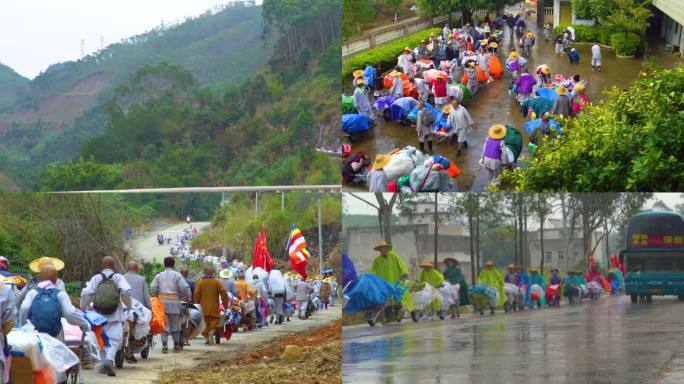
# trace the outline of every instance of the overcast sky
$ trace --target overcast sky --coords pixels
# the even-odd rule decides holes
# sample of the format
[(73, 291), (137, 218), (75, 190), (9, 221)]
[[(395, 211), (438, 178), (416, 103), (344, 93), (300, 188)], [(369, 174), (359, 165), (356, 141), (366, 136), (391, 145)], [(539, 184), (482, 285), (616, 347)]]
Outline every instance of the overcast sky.
[(86, 55), (100, 49), (100, 37), (104, 36), (104, 45), (118, 42), (122, 39), (148, 31), (162, 23), (172, 24), (188, 16), (196, 16), (217, 5), (229, 3), (225, 0), (29, 0), (0, 0), (0, 62), (11, 67), (20, 74), (31, 79), (52, 64), (60, 62), (79, 59), (81, 54), (81, 39), (84, 39), (84, 49)]
[[(375, 215), (377, 214), (377, 210), (356, 198), (351, 195), (344, 193), (343, 204), (345, 210), (345, 214), (366, 214)], [(650, 207), (657, 200), (661, 200), (673, 210), (676, 204), (684, 203), (680, 196), (680, 193), (655, 193), (655, 198), (647, 203), (647, 207)], [(376, 200), (374, 194), (364, 193), (355, 194), (375, 204)]]

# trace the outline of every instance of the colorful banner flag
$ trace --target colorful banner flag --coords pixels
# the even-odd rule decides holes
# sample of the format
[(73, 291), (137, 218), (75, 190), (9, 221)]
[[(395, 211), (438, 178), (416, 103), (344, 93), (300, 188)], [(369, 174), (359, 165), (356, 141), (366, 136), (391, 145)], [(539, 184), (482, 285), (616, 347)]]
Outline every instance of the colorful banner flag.
[(258, 267), (270, 272), (273, 267), (273, 261), (270, 255), (270, 253), (267, 247), (267, 241), (265, 232), (265, 228), (262, 228), (262, 233), (259, 235), (257, 237), (253, 254), (252, 265), (253, 269), (254, 268)]
[(289, 238), (286, 247), (290, 260), (291, 267), (305, 279), (307, 278), (306, 268), (308, 264), (307, 259), (312, 256), (310, 251), (302, 233), (295, 224), (293, 224), (291, 230)]

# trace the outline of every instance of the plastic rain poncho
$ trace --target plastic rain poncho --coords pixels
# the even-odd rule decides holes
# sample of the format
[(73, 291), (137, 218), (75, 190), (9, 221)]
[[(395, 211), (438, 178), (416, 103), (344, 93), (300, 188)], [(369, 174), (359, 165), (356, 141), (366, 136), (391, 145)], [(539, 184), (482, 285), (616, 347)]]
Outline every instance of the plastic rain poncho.
[[(428, 269), (423, 269), (419, 276), (419, 281), (427, 283), (436, 288), (440, 287), (444, 281), (444, 276), (438, 271), (434, 268), (430, 268)], [(437, 297), (432, 304), (432, 310), (439, 311), (441, 307), (441, 300)]]
[(445, 279), (451, 284), (459, 284), (460, 288), (459, 293), (460, 305), (469, 305), (468, 294), (468, 285), (465, 280), (465, 278), (459, 266), (453, 266), (445, 269), (444, 274)]
[[(386, 256), (379, 255), (374, 261), (371, 268), (371, 273), (375, 274), (384, 279), (392, 285), (397, 284), (402, 276), (410, 274), (409, 273), (408, 267), (404, 260), (399, 257), (394, 250), (389, 250)], [(408, 293), (405, 293), (402, 298), (402, 305), (411, 311), (413, 307), (412, 302)]]
[(485, 268), (485, 269), (481, 271), (478, 277), (477, 282), (479, 284), (484, 284), (493, 287), (499, 292), (497, 306), (502, 306), (506, 303), (507, 299), (504, 290), (504, 279), (500, 271), (493, 269), (489, 269)]

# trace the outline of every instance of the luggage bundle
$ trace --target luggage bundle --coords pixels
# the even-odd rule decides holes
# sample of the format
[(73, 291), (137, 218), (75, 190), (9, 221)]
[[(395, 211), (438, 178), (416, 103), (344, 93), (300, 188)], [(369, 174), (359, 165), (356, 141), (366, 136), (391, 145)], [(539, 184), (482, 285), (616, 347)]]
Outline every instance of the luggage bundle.
[(348, 301), (343, 309), (351, 314), (375, 308), (386, 304), (389, 300), (400, 301), (404, 293), (398, 286), (392, 285), (380, 277), (371, 273), (360, 275), (356, 284), (353, 288), (344, 294), (348, 297)]

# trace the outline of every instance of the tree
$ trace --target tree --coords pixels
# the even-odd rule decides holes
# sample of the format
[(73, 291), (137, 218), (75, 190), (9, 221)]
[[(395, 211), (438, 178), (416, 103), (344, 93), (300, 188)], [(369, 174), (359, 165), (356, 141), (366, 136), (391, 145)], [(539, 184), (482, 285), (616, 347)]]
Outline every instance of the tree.
[(540, 242), (540, 249), (541, 253), (540, 264), (540, 274), (544, 274), (544, 263), (545, 259), (544, 246), (544, 226), (545, 222), (552, 213), (554, 208), (553, 199), (552, 195), (545, 193), (538, 193), (536, 194), (532, 194), (531, 201), (531, 211), (535, 213), (536, 218), (539, 222)]
[(684, 109), (684, 99), (680, 97), (684, 84), (684, 69), (652, 69), (644, 71), (626, 91), (611, 89), (607, 100), (584, 110), (578, 118), (562, 121), (564, 135), (556, 140), (545, 142), (534, 155), (528, 166), (504, 173), (503, 180), (514, 185), (517, 191), (563, 191), (571, 188), (575, 191), (595, 192), (608, 191), (684, 191), (684, 152), (680, 150), (684, 145), (684, 130), (672, 128), (684, 126), (684, 115), (678, 112)]
[(372, 21), (374, 17), (374, 8), (369, 0), (342, 0), (342, 34), (343, 38), (347, 38), (361, 31), (361, 24), (363, 23)]
[(394, 22), (396, 23), (398, 19), (398, 12), (402, 5), (404, 4), (405, 0), (385, 0), (385, 2), (393, 8), (394, 12)]
[(395, 193), (392, 194), (389, 200), (386, 200), (383, 193), (376, 193), (374, 194), (377, 204), (375, 204), (362, 197), (357, 194), (349, 193), (352, 196), (375, 208), (377, 210), (379, 231), (383, 240), (392, 245), (392, 233), (391, 228), (393, 213), (399, 194)]
[(653, 16), (652, 11), (646, 6), (650, 5), (651, 0), (640, 1), (634, 0), (614, 0), (615, 6), (613, 13), (605, 17), (604, 24), (615, 31), (624, 32), (625, 36), (630, 32), (638, 34), (643, 38), (646, 30), (650, 24), (649, 19)]

